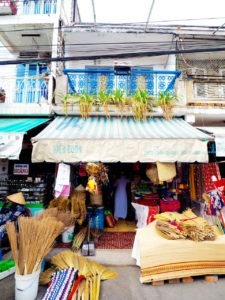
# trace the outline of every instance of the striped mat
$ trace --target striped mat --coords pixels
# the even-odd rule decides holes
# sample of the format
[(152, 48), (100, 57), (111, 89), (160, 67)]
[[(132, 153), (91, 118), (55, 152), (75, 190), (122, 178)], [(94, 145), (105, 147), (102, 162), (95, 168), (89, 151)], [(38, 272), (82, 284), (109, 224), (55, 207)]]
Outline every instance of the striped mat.
[(103, 234), (99, 237), (98, 241), (95, 246), (96, 249), (132, 249), (133, 247), (134, 240), (135, 236), (135, 232), (103, 232)]

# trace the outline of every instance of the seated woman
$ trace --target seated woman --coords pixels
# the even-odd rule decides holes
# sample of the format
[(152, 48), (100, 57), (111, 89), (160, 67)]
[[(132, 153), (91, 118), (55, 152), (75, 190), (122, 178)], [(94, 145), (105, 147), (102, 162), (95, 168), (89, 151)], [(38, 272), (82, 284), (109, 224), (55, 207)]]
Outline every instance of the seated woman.
[(19, 216), (27, 216), (27, 211), (25, 205), (25, 200), (22, 193), (20, 192), (8, 196), (6, 197), (6, 201), (4, 205), (2, 207), (0, 211), (0, 244), (1, 246), (1, 241), (6, 232), (5, 226), (7, 222), (15, 221), (17, 220)]

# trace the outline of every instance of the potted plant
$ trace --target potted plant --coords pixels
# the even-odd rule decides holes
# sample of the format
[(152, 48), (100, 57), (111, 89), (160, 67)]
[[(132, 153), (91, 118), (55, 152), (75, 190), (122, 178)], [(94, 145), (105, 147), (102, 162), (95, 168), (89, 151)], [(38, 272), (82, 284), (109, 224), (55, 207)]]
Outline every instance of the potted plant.
[(173, 115), (173, 110), (174, 104), (177, 100), (178, 102), (178, 97), (175, 93), (168, 91), (164, 92), (162, 92), (158, 93), (156, 100), (156, 105), (161, 107), (161, 108), (163, 112), (163, 117), (167, 120), (168, 120), (172, 119)]
[(116, 88), (110, 95), (110, 102), (118, 107), (121, 115), (122, 116), (124, 110), (126, 105), (129, 104), (129, 99), (126, 94), (123, 90)]
[(135, 93), (131, 98), (132, 104), (132, 109), (134, 116), (135, 119), (138, 120), (145, 120), (147, 112), (152, 110), (153, 102), (154, 98), (144, 89), (142, 89), (138, 88)]
[(5, 101), (6, 94), (5, 90), (1, 87), (0, 88), (0, 103), (4, 103)]
[(77, 103), (78, 99), (77, 101), (77, 94), (66, 93), (66, 94), (58, 92), (58, 93), (55, 94), (61, 101), (63, 105), (64, 112), (67, 117), (68, 114), (68, 106)]
[(110, 117), (109, 111), (109, 107), (108, 107), (110, 103), (111, 99), (110, 98), (110, 94), (107, 92), (103, 90), (100, 90), (97, 98), (98, 100), (99, 105), (102, 105), (106, 114), (107, 117)]
[(87, 118), (89, 115), (92, 109), (92, 106), (94, 102), (94, 95), (90, 94), (85, 91), (83, 91), (79, 96), (78, 103), (79, 105), (82, 118)]

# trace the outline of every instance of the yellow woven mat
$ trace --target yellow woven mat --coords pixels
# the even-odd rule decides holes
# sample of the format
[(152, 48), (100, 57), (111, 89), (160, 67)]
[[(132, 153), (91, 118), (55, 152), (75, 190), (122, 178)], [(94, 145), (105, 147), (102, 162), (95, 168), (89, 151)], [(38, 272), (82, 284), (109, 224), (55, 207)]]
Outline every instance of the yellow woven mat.
[(136, 222), (134, 221), (130, 221), (119, 219), (114, 227), (112, 228), (105, 227), (104, 230), (106, 232), (135, 232), (136, 230)]

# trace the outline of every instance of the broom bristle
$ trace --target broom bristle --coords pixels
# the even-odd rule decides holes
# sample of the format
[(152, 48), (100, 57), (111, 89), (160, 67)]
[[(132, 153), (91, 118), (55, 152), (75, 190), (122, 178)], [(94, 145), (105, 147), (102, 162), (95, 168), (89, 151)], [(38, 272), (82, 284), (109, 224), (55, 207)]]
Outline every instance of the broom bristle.
[[(18, 234), (16, 232), (15, 228), (13, 229), (12, 225), (8, 225), (9, 234), (11, 241), (12, 253), (15, 261), (16, 267), (20, 275), (30, 274), (38, 270), (43, 259), (50, 250), (55, 239), (62, 231), (63, 227), (64, 226), (62, 222), (57, 221), (53, 218), (47, 217), (43, 219), (36, 218), (32, 217), (18, 217)], [(16, 247), (16, 240), (18, 240), (18, 245)], [(18, 235), (18, 239), (16, 237)]]

